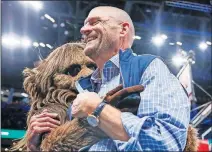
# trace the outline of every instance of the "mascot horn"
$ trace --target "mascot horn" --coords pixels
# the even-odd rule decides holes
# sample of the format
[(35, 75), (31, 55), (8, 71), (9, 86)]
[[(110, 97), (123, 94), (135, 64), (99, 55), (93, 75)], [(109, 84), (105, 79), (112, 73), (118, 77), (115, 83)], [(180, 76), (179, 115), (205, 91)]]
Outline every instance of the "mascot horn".
[[(42, 151), (77, 151), (84, 146), (91, 145), (97, 142), (101, 139), (108, 137), (100, 129), (91, 127), (84, 118), (82, 119), (75, 118), (70, 121), (67, 113), (68, 107), (76, 97), (78, 93), (77, 89), (75, 87), (75, 82), (81, 78), (90, 75), (96, 68), (95, 63), (83, 53), (84, 44), (79, 43), (67, 43), (56, 49), (34, 69), (25, 69), (23, 73), (25, 77), (24, 86), (25, 91), (29, 94), (31, 101), (31, 108), (28, 114), (27, 121), (27, 125), (29, 125), (29, 121), (32, 116), (41, 113), (45, 109), (53, 113), (57, 113), (59, 117), (58, 118), (62, 125), (58, 127), (50, 133), (42, 136), (41, 146), (40, 147)], [(140, 100), (139, 92), (143, 91), (144, 88), (140, 85), (127, 88), (123, 88), (121, 85), (107, 93), (105, 100), (109, 103), (122, 111), (126, 111), (136, 113)], [(188, 131), (187, 143), (186, 146), (185, 151), (197, 151), (197, 134), (195, 129), (189, 126)], [(26, 142), (28, 138), (28, 134), (26, 131), (26, 136), (15, 145), (11, 150), (17, 150), (21, 148), (26, 151)]]

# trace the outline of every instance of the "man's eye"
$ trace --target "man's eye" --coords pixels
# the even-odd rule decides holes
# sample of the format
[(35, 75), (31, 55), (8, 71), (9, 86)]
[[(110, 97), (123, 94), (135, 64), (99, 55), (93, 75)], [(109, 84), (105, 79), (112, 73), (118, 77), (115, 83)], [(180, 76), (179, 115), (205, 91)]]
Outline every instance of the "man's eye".
[(68, 68), (66, 69), (64, 73), (67, 75), (71, 75), (73, 77), (77, 75), (81, 70), (81, 66), (79, 64), (76, 64), (72, 65)]
[(90, 25), (94, 26), (95, 25), (101, 22), (99, 21), (101, 20), (96, 20), (92, 22), (90, 22)]

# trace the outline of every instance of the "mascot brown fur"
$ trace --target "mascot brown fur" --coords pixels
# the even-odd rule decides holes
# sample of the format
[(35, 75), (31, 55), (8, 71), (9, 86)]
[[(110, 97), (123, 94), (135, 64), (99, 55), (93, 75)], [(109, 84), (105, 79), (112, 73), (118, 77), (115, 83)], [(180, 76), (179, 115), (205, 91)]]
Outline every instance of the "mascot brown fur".
[[(24, 84), (24, 88), (29, 95), (31, 100), (31, 108), (28, 114), (27, 121), (27, 125), (29, 125), (29, 121), (32, 116), (41, 113), (45, 108), (50, 112), (58, 113), (58, 118), (61, 122), (61, 126), (52, 131), (49, 135), (44, 135), (43, 140), (41, 144), (41, 150), (46, 151), (76, 151), (85, 146), (95, 143), (101, 139), (107, 137), (100, 129), (91, 127), (87, 123), (86, 119), (74, 119), (70, 121), (67, 115), (67, 111), (68, 107), (76, 97), (78, 92), (75, 87), (75, 83), (79, 78), (87, 76), (91, 74), (95, 68), (95, 63), (90, 59), (84, 55), (83, 51), (84, 45), (79, 43), (68, 43), (59, 47), (55, 50), (43, 61), (39, 65), (39, 66), (33, 69), (25, 69), (23, 73), (25, 77)], [(123, 91), (123, 87), (116, 87), (119, 89), (115, 89), (109, 93), (106, 99), (114, 106), (115, 106), (123, 111), (130, 111), (134, 113), (136, 112), (135, 108), (130, 109), (126, 107), (121, 107), (115, 104), (118, 99), (123, 101), (122, 103), (129, 102), (129, 98), (123, 98), (130, 94), (129, 90), (133, 93), (141, 91), (144, 88), (140, 88), (137, 90), (128, 89), (124, 89), (128, 91)], [(185, 151), (197, 151), (197, 138), (196, 130), (189, 125), (187, 143)], [(28, 136), (27, 132), (26, 135), (12, 150), (16, 150), (20, 148), (26, 149), (26, 143)], [(137, 103), (133, 107), (138, 107), (139, 101), (138, 99), (133, 103)]]
[[(40, 63), (38, 67), (31, 69), (26, 68), (23, 72), (25, 78), (24, 83), (24, 87), (25, 91), (29, 94), (31, 102), (31, 108), (28, 114), (27, 121), (27, 125), (29, 125), (29, 121), (33, 115), (39, 114), (46, 108), (49, 112), (53, 112), (58, 114), (61, 124), (63, 124), (69, 120), (67, 114), (67, 110), (69, 105), (76, 97), (78, 92), (75, 87), (75, 83), (79, 78), (87, 76), (91, 74), (95, 68), (95, 63), (91, 59), (84, 55), (83, 51), (84, 45), (80, 43), (69, 43), (61, 46), (56, 49), (44, 60)], [(26, 143), (28, 136), (27, 132), (26, 135), (16, 146), (11, 149), (16, 150), (20, 148), (26, 149)], [(72, 125), (75, 127), (80, 125)]]

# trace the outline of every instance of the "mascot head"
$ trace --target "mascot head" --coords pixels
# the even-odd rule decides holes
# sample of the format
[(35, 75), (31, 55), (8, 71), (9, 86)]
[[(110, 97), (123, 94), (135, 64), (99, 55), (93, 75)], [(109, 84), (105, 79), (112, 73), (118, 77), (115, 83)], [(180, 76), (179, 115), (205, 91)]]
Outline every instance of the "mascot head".
[[(83, 50), (85, 45), (81, 43), (68, 43), (59, 47), (52, 52), (45, 60), (41, 61), (37, 67), (32, 69), (26, 68), (23, 72), (24, 77), (25, 77), (23, 86), (25, 90), (29, 95), (30, 99), (31, 108), (28, 114), (27, 121), (27, 125), (29, 125), (29, 121), (31, 117), (35, 114), (40, 114), (45, 108), (50, 112), (58, 113), (59, 119), (63, 125), (68, 119), (67, 111), (69, 104), (74, 100), (78, 93), (75, 87), (75, 83), (79, 78), (87, 76), (91, 74), (95, 70), (96, 66), (94, 62), (84, 54)], [(27, 134), (26, 137), (17, 144), (14, 148), (18, 149), (22, 147), (26, 147)]]
[[(67, 43), (56, 49), (44, 60), (34, 69), (25, 69), (23, 73), (25, 77), (24, 84), (24, 89), (29, 95), (31, 99), (31, 109), (29, 113), (28, 122), (32, 115), (40, 113), (44, 108), (55, 112), (54, 108), (60, 109), (55, 105), (67, 107), (71, 103), (78, 93), (75, 87), (75, 83), (79, 78), (87, 76), (91, 74), (96, 67), (95, 63), (83, 53), (84, 45), (79, 43)], [(65, 116), (65, 113), (61, 115), (59, 116)], [(62, 112), (61, 110), (57, 112)], [(63, 119), (59, 119), (62, 121)], [(61, 122), (62, 124), (65, 122)]]

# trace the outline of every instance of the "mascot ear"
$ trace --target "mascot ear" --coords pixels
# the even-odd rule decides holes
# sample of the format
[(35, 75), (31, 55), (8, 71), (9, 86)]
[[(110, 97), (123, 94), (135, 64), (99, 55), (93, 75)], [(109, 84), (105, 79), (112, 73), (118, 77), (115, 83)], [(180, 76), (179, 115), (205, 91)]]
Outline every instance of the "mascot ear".
[(40, 71), (38, 70), (43, 67), (41, 66), (44, 65), (46, 61), (44, 60), (42, 61), (40, 61), (38, 67), (32, 69), (26, 68), (25, 68), (23, 72), (24, 80), (23, 86), (25, 90), (30, 96), (32, 99), (36, 99), (41, 97), (42, 94), (40, 90), (41, 90), (39, 85), (35, 82), (37, 82), (36, 78), (37, 80), (37, 75)]
[(31, 98), (35, 98), (35, 93), (37, 92), (36, 85), (35, 80), (36, 82), (36, 76), (37, 70), (35, 69), (31, 69), (27, 68), (25, 69), (24, 69), (23, 73), (24, 77), (24, 81), (23, 86), (25, 90), (30, 96)]

